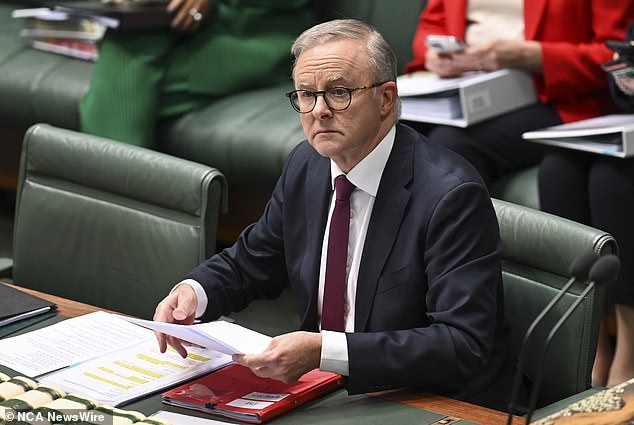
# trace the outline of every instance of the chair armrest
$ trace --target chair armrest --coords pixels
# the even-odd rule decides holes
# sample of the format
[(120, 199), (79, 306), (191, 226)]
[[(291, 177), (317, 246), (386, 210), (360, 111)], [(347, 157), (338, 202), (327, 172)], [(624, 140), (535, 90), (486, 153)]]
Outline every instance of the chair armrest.
[(12, 258), (0, 257), (0, 278), (10, 278), (12, 275), (13, 262)]

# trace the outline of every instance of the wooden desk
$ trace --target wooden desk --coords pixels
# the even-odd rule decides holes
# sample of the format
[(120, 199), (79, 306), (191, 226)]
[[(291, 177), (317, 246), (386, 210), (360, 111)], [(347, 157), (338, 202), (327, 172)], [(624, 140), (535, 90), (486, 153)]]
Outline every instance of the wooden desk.
[[(379, 395), (380, 397), (412, 407), (444, 415), (451, 416), (482, 425), (495, 425), (506, 424), (507, 418), (506, 413), (441, 396), (434, 395), (411, 391), (400, 390), (395, 392), (390, 392)], [(102, 309), (86, 304), (16, 286), (18, 289), (58, 304), (58, 314), (68, 317), (76, 317)], [(515, 417), (513, 423), (519, 425), (524, 423), (523, 418)]]
[(105, 311), (114, 312), (108, 310), (99, 308), (91, 305), (63, 298), (58, 296), (48, 294), (19, 286), (11, 285), (11, 286), (22, 291), (47, 300), (56, 304), (57, 306), (57, 313), (62, 316), (69, 318), (75, 317), (101, 310)]

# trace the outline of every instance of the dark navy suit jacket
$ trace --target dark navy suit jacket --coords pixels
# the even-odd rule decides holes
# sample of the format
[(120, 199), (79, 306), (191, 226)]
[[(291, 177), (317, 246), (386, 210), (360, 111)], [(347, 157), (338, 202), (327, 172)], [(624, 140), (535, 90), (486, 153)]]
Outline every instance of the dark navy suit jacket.
[[(492, 406), (489, 388), (508, 397), (509, 378), (512, 361), (510, 335), (504, 322), (498, 223), (487, 190), (474, 169), (456, 154), (427, 142), (425, 138), (409, 127), (398, 123), (394, 146), (382, 176), (369, 225), (360, 266), (355, 304), (355, 332), (347, 335), (349, 358), (348, 392), (358, 393), (408, 386)], [(320, 258), (331, 193), (329, 159), (321, 156), (305, 141), (292, 151), (262, 217), (242, 233), (235, 245), (201, 264), (187, 276), (201, 283), (209, 296), (209, 303), (203, 319), (210, 319), (242, 309), (253, 299), (276, 297), (287, 285), (292, 286), (303, 330), (318, 331), (317, 299)]]

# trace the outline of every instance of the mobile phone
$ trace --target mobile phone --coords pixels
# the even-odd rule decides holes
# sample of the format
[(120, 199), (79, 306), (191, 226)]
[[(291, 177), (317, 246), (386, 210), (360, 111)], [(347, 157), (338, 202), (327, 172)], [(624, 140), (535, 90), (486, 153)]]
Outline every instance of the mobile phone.
[(634, 57), (634, 42), (619, 40), (607, 40), (605, 43), (607, 47), (623, 56)]
[(466, 43), (454, 36), (436, 35), (428, 35), (426, 38), (426, 45), (438, 53), (443, 53), (447, 54), (456, 53), (462, 52), (466, 47)]

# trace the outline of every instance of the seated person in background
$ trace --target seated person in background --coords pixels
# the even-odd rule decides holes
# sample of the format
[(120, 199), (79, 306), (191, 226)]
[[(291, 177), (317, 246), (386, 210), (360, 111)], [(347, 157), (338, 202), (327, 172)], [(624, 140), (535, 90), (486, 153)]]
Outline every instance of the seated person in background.
[(288, 47), (296, 36), (311, 24), (310, 0), (171, 0), (166, 9), (173, 15), (171, 28), (131, 30), (108, 30), (99, 46), (99, 55), (88, 91), (79, 106), (81, 131), (141, 146), (153, 147), (155, 140), (155, 126), (160, 119), (179, 115), (201, 106), (215, 98), (242, 90), (286, 80), (290, 60)]
[[(616, 158), (562, 148), (552, 148), (542, 161), (539, 173), (539, 189), (541, 208), (545, 211), (571, 219), (610, 232), (615, 238), (620, 248), (621, 270), (618, 279), (607, 288), (606, 295), (607, 313), (611, 314), (613, 310), (616, 321), (616, 345), (612, 347), (607, 326), (607, 319), (603, 321), (599, 337), (599, 343), (593, 371), (593, 385), (612, 386), (634, 377), (634, 230), (632, 223), (634, 215), (634, 158)], [(612, 91), (625, 112), (634, 112), (634, 90), (628, 94), (621, 92), (616, 83), (611, 81)], [(634, 88), (634, 77), (624, 81), (619, 86)], [(629, 29), (629, 39), (634, 38), (634, 26)]]
[[(615, 111), (600, 64), (608, 60), (612, 54), (604, 44), (605, 39), (622, 39), (626, 24), (625, 17), (634, 14), (634, 2), (619, 0), (570, 0), (548, 1), (496, 0), (430, 0), (421, 15), (413, 43), (414, 59), (406, 67), (405, 72), (428, 70), (442, 77), (455, 77), (469, 71), (491, 71), (507, 68), (523, 70), (533, 75), (539, 98), (538, 103), (471, 126), (465, 129), (445, 126), (433, 126), (428, 134), (431, 141), (443, 144), (460, 154), (473, 164), (489, 186), (505, 174), (538, 164), (543, 155), (544, 148), (538, 144), (523, 142), (521, 134), (531, 130), (606, 114)], [(469, 47), (462, 53), (441, 56), (424, 45), (428, 34), (452, 35), (465, 40)]]
[[(197, 318), (208, 321), (243, 309), (254, 299), (275, 298), (290, 284), (301, 322), (301, 331), (277, 336), (262, 354), (235, 356), (236, 362), (249, 367), (258, 375), (289, 382), (315, 368), (346, 375), (349, 394), (409, 386), (493, 407), (506, 408), (514, 371), (509, 329), (504, 320), (499, 231), (494, 210), (482, 180), (468, 163), (451, 151), (430, 143), (412, 128), (397, 123), (399, 110), (396, 81), (396, 57), (384, 38), (369, 25), (357, 20), (335, 20), (318, 25), (304, 32), (293, 44), (295, 90), (287, 94), (299, 117), (307, 139), (292, 151), (261, 219), (244, 230), (235, 244), (197, 266), (157, 307), (154, 320), (190, 324)], [(170, 343), (184, 356), (185, 350), (178, 340), (159, 335), (161, 351)]]

